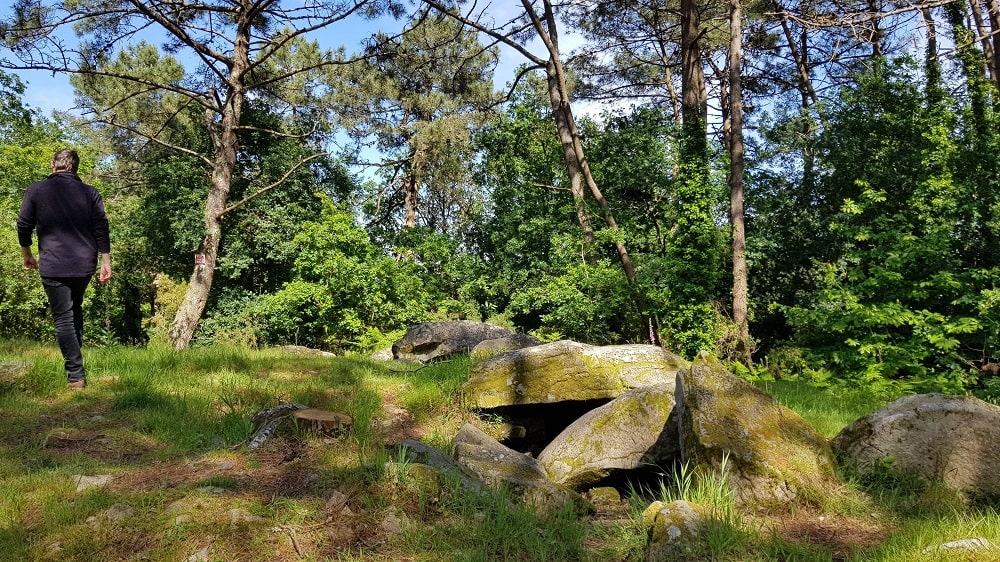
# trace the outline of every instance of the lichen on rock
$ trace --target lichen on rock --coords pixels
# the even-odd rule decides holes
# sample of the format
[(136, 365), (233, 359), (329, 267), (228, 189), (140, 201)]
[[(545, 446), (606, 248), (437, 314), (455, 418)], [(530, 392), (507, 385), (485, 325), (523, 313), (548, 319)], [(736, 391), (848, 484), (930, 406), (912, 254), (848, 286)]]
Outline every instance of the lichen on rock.
[(728, 457), (730, 468), (727, 478), (739, 502), (747, 504), (783, 504), (796, 501), (816, 501), (823, 494), (835, 487), (835, 460), (826, 439), (798, 414), (776, 402), (772, 397), (748, 383), (731, 375), (718, 360), (703, 352), (693, 363), (690, 369), (679, 374), (677, 384), (677, 403), (682, 459), (694, 467), (720, 468), (724, 457)]
[(594, 346), (570, 341), (561, 341), (508, 352), (474, 364), (470, 370), (469, 380), (461, 387), (469, 407), (485, 409), (508, 406), (603, 399), (612, 400), (629, 389), (656, 384), (673, 383), (676, 372), (687, 367), (688, 363), (679, 357), (656, 346), (646, 345)]
[(538, 456), (538, 461), (553, 482), (578, 489), (594, 483), (614, 473), (653, 466), (669, 466), (679, 453), (679, 444), (675, 423), (667, 423), (674, 408), (674, 384), (661, 384), (629, 390), (616, 399), (585, 414), (560, 433)]

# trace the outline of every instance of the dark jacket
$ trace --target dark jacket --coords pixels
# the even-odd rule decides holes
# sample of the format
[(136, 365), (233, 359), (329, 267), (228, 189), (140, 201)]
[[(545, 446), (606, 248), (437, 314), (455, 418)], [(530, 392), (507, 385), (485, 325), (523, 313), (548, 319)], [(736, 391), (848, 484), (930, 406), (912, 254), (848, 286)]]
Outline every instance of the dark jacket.
[(93, 275), (96, 271), (98, 254), (110, 253), (109, 225), (101, 196), (95, 188), (82, 182), (77, 175), (67, 172), (53, 173), (46, 179), (29, 186), (23, 199), (16, 225), (21, 247), (31, 247), (32, 233), (37, 227), (39, 274), (44, 277), (83, 277)]

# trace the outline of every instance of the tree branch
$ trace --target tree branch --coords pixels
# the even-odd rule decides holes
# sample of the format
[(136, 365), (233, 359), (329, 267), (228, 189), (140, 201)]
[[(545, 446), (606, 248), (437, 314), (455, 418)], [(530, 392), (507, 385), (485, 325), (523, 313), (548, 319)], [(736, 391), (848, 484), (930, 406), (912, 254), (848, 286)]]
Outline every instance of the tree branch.
[(307, 163), (318, 158), (326, 155), (326, 153), (317, 153), (301, 160), (288, 170), (281, 178), (228, 207), (221, 212), (217, 218), (220, 219), (225, 215), (249, 202), (259, 196), (269, 191), (282, 183), (286, 180), (297, 170)]
[[(531, 27), (531, 24), (526, 24), (522, 27), (518, 29), (514, 29), (506, 33), (501, 32), (483, 25), (467, 16), (454, 11), (435, 0), (422, 0), (427, 4), (444, 14), (457, 20), (493, 38), (517, 51), (534, 64), (545, 67), (546, 61), (532, 53), (525, 47), (511, 37), (522, 32)], [(515, 20), (513, 20), (507, 23), (511, 23)]]

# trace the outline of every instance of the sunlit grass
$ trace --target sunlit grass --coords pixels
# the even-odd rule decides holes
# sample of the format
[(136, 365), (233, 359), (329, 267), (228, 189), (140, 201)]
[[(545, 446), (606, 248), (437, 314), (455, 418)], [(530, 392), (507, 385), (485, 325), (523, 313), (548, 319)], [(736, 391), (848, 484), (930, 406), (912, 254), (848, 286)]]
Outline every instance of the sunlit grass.
[[(472, 362), (466, 357), (423, 366), (382, 363), (359, 357), (325, 358), (235, 347), (196, 348), (177, 352), (166, 346), (87, 348), (85, 356), (90, 387), (79, 394), (67, 391), (58, 348), (29, 342), (0, 342), (0, 361), (33, 363), (24, 377), (0, 389), (0, 561), (183, 560), (206, 548), (209, 560), (561, 560), (618, 561), (645, 560), (646, 533), (639, 514), (654, 499), (681, 498), (708, 505), (712, 518), (704, 533), (706, 559), (735, 561), (828, 560), (907, 562), (918, 560), (996, 560), (997, 550), (924, 553), (950, 541), (979, 537), (1000, 545), (1000, 517), (992, 505), (969, 507), (941, 490), (889, 474), (848, 478), (840, 495), (780, 517), (825, 518), (874, 527), (878, 539), (847, 553), (829, 545), (791, 540), (770, 527), (769, 515), (737, 508), (722, 476), (666, 471), (661, 484), (625, 495), (632, 507), (613, 521), (596, 522), (594, 515), (570, 509), (548, 514), (517, 506), (505, 490), (473, 495), (448, 482), (431, 482), (400, 453), (399, 442), (417, 427), (423, 442), (446, 452), (458, 427), (476, 417), (462, 407), (461, 386)], [(893, 397), (869, 395), (863, 389), (823, 390), (798, 382), (778, 381), (759, 385), (830, 437), (858, 418), (887, 404)], [(287, 426), (273, 439), (274, 448), (251, 452), (243, 447), (253, 430), (252, 414), (284, 402), (347, 413), (355, 423), (340, 435), (319, 436)], [(74, 475), (113, 475), (112, 485), (77, 492)], [(408, 523), (398, 535), (381, 530), (388, 513), (405, 514)], [(347, 499), (348, 516), (327, 506), (338, 494)], [(394, 419), (403, 408), (408, 417)]]
[(840, 430), (859, 418), (883, 407), (892, 401), (893, 397), (875, 395), (863, 389), (852, 389), (833, 387), (818, 388), (801, 381), (770, 381), (757, 383), (759, 387), (781, 403), (798, 413), (818, 431), (828, 438), (835, 436)]

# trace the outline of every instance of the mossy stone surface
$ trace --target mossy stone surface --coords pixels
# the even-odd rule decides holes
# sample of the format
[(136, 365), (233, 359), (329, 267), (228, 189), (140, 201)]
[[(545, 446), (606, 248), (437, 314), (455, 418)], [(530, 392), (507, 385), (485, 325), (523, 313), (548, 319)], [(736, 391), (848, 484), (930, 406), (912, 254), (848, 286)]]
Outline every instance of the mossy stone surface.
[(682, 459), (697, 467), (712, 469), (720, 468), (724, 455), (728, 457), (730, 483), (739, 502), (755, 504), (782, 504), (798, 501), (814, 501), (835, 486), (835, 459), (825, 438), (798, 414), (776, 402), (772, 397), (743, 380), (736, 378), (715, 358), (703, 352), (693, 363), (691, 368), (678, 376), (677, 395)]
[(960, 396), (932, 393), (907, 396), (899, 399), (884, 408), (863, 417), (843, 429), (830, 443), (844, 463), (863, 471), (888, 469), (933, 483), (939, 483), (970, 498), (994, 501), (1000, 498), (1000, 413), (1000, 407), (971, 396)]
[(461, 467), (473, 473), (488, 486), (493, 488), (506, 487), (523, 503), (534, 506), (544, 511), (558, 510), (568, 505), (584, 506), (583, 498), (577, 493), (549, 481), (536, 459), (505, 446), (471, 424), (466, 424), (459, 431), (453, 441), (452, 455)]
[(652, 465), (667, 466), (679, 455), (679, 441), (676, 422), (667, 422), (674, 409), (674, 384), (661, 384), (629, 390), (614, 400), (587, 413), (564, 430), (539, 454), (538, 460), (551, 481), (577, 489), (581, 489), (614, 473)]
[(643, 521), (648, 533), (647, 560), (651, 562), (659, 562), (691, 560), (691, 555), (701, 550), (701, 541), (699, 533), (705, 517), (706, 510), (701, 506), (681, 500), (670, 502), (653, 502), (643, 513)]
[(470, 407), (484, 409), (508, 406), (602, 399), (613, 399), (629, 389), (657, 384), (672, 383), (678, 370), (687, 368), (688, 363), (681, 358), (656, 346), (643, 345), (594, 346), (569, 341), (561, 341), (509, 352), (474, 364), (470, 370), (469, 380), (463, 385), (463, 393)]

